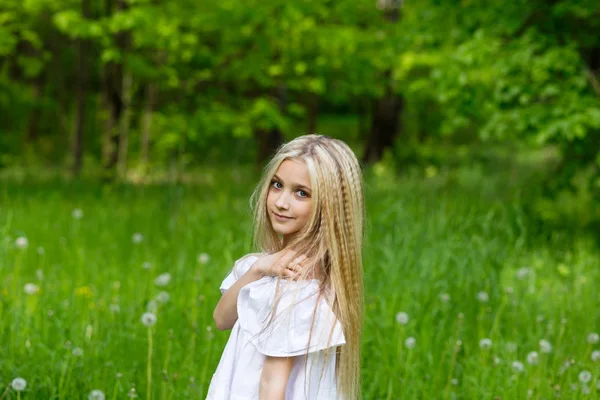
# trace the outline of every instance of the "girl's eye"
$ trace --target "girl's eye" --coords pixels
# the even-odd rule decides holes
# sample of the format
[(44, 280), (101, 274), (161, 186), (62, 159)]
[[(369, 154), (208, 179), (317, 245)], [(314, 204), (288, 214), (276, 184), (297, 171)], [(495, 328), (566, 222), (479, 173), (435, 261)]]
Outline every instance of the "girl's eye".
[(308, 193), (303, 190), (298, 190), (298, 192), (300, 195), (300, 197), (308, 197)]
[(273, 187), (278, 188), (276, 189), (280, 189), (281, 188), (276, 185), (281, 185), (280, 182), (276, 181), (272, 181), (271, 183)]

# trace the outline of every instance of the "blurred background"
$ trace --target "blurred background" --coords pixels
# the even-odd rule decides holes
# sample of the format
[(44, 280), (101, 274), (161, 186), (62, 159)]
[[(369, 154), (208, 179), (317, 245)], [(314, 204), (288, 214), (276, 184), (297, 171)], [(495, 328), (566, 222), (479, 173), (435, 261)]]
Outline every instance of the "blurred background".
[(426, 0), (412, 1), (390, 0), (2, 0), (0, 7), (0, 311), (0, 385), (12, 384), (8, 399), (24, 387), (30, 398), (77, 398), (96, 389), (120, 397), (203, 398), (228, 334), (213, 331), (212, 312), (219, 297), (218, 286), (237, 258), (252, 250), (248, 199), (270, 154), (283, 142), (307, 133), (319, 133), (345, 140), (364, 166), (368, 218), (364, 257), (367, 313), (364, 346), (364, 392), (367, 399), (428, 398), (435, 392), (444, 398), (543, 398), (600, 392), (598, 335), (600, 298), (594, 285), (600, 278), (600, 7), (598, 0)]

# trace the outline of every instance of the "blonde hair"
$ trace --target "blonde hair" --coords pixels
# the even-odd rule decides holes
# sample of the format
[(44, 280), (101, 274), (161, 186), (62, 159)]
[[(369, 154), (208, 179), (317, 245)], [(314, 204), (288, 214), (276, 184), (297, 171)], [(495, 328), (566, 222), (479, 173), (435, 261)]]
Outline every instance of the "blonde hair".
[(338, 391), (345, 400), (360, 399), (360, 348), (364, 310), (364, 295), (362, 253), (365, 213), (362, 175), (359, 162), (350, 148), (343, 141), (326, 136), (310, 134), (298, 137), (281, 146), (265, 168), (263, 175), (250, 199), (254, 214), (254, 240), (256, 248), (264, 252), (278, 252), (284, 248), (282, 241), (270, 222), (267, 209), (267, 198), (273, 177), (283, 160), (294, 160), (303, 161), (309, 171), (313, 202), (311, 216), (306, 224), (286, 246), (308, 257), (299, 279), (305, 279), (310, 275), (319, 280), (320, 296), (328, 291), (330, 304), (342, 327), (346, 343), (337, 350), (336, 376)]

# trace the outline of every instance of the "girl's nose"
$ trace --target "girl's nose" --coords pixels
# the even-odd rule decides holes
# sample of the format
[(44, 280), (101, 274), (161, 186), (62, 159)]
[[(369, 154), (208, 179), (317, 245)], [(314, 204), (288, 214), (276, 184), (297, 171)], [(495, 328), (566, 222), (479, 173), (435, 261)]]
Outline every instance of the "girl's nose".
[(287, 209), (289, 208), (289, 204), (286, 193), (284, 192), (282, 192), (277, 199), (275, 203), (275, 206), (280, 209)]

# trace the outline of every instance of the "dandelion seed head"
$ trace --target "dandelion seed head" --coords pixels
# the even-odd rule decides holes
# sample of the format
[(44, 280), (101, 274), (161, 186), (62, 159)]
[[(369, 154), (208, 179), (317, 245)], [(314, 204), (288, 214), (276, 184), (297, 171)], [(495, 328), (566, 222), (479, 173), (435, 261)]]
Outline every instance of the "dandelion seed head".
[(409, 317), (407, 313), (403, 312), (398, 312), (396, 315), (396, 320), (399, 324), (404, 325), (405, 325), (408, 323), (409, 319)]
[(206, 264), (209, 262), (210, 258), (210, 256), (206, 253), (200, 253), (197, 257), (197, 259), (198, 263), (202, 264)]
[(441, 293), (439, 296), (440, 301), (444, 303), (449, 303), (451, 299), (451, 296), (447, 293)]
[(593, 362), (599, 362), (600, 360), (600, 351), (598, 350), (594, 350), (591, 354), (591, 358)]
[(516, 352), (517, 348), (517, 344), (513, 342), (507, 342), (505, 346), (506, 347), (506, 351), (512, 353)]
[(79, 347), (74, 347), (72, 351), (72, 355), (76, 357), (80, 357), (83, 356), (83, 349), (82, 349)]
[(147, 312), (143, 314), (141, 318), (142, 323), (146, 326), (149, 327), (153, 326), (157, 321), (157, 319), (156, 315), (150, 312)]
[(78, 208), (77, 208), (72, 211), (72, 217), (77, 220), (81, 219), (82, 218), (84, 214), (82, 210)]
[(15, 239), (15, 246), (20, 249), (25, 249), (29, 246), (29, 242), (27, 238), (22, 236)]
[(132, 387), (129, 392), (127, 396), (130, 398), (136, 398), (138, 397), (136, 392), (135, 388)]
[(132, 241), (134, 244), (138, 244), (142, 242), (144, 238), (142, 234), (138, 232), (137, 232), (132, 235)]
[(500, 364), (501, 364), (502, 361), (503, 360), (496, 356), (493, 357), (493, 362), (496, 366)]
[(157, 294), (156, 299), (159, 303), (165, 304), (165, 303), (169, 302), (170, 298), (170, 297), (169, 293), (165, 291), (162, 291)]
[(408, 337), (405, 341), (405, 345), (408, 349), (412, 349), (415, 347), (416, 343), (416, 339), (413, 337)]
[(26, 283), (24, 286), (24, 292), (29, 295), (33, 295), (39, 292), (39, 286), (33, 283)]
[(522, 280), (529, 276), (530, 272), (530, 269), (526, 267), (521, 267), (523, 268), (519, 268), (516, 272), (516, 275), (518, 279)]
[(536, 351), (532, 351), (527, 354), (527, 362), (532, 365), (537, 365), (538, 363), (538, 354)]
[(477, 299), (479, 302), (486, 303), (489, 301), (489, 296), (487, 292), (481, 291), (477, 293)]
[(539, 341), (540, 352), (545, 353), (550, 353), (552, 350), (552, 345), (546, 340), (543, 339)]
[(454, 378), (452, 379), (451, 380), (451, 384), (455, 386), (458, 385), (458, 379)]
[(479, 341), (479, 345), (481, 349), (489, 349), (492, 347), (492, 343), (491, 339), (487, 338), (484, 338)]
[(19, 377), (17, 377), (12, 380), (11, 385), (12, 389), (18, 392), (25, 390), (27, 383), (24, 378)]
[(519, 361), (513, 361), (511, 365), (514, 372), (519, 373), (523, 371), (524, 371), (524, 364)]
[(591, 393), (591, 391), (589, 387), (585, 385), (582, 385), (581, 389), (581, 393), (585, 395), (587, 395)]
[(88, 396), (88, 400), (105, 400), (105, 394), (100, 390), (92, 390)]
[(593, 344), (595, 344), (599, 342), (600, 340), (600, 335), (597, 333), (589, 333), (587, 337), (587, 339), (588, 343)]
[(579, 381), (584, 384), (588, 383), (592, 379), (592, 375), (589, 371), (585, 370), (584, 370), (580, 372), (578, 376)]
[(156, 286), (163, 287), (167, 285), (170, 282), (171, 278), (171, 274), (167, 272), (159, 275), (155, 278), (154, 282)]

